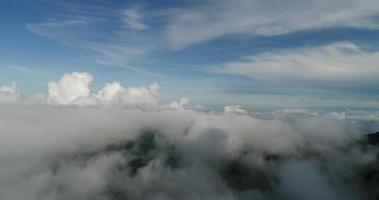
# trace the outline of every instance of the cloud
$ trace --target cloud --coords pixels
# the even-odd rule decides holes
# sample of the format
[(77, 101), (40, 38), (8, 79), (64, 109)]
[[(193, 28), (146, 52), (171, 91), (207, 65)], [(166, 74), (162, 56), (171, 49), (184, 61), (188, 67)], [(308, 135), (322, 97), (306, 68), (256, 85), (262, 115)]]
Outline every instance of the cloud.
[(283, 50), (276, 52), (263, 53), (248, 57), (245, 60), (227, 63), (221, 67), (216, 69), (216, 72), (249, 76), (253, 78), (261, 79), (281, 83), (312, 84), (336, 86), (352, 86), (372, 84), (378, 82), (377, 76), (379, 73), (379, 53), (365, 50), (353, 43), (347, 42), (341, 42), (339, 43), (334, 43), (324, 46), (299, 48), (287, 50)]
[(7, 105), (1, 104), (0, 123), (0, 176), (0, 198), (5, 200), (18, 199), (26, 199), (30, 200), (45, 199), (59, 200), (64, 199), (100, 199), (109, 200), (120, 198), (145, 199), (228, 199), (232, 200), (256, 198), (265, 199), (291, 199), (298, 197), (313, 199), (310, 194), (327, 198), (349, 196), (353, 199), (360, 199), (359, 192), (357, 198), (351, 188), (361, 189), (366, 192), (362, 182), (356, 179), (354, 173), (343, 173), (347, 170), (358, 170), (373, 162), (371, 158), (372, 154), (355, 149), (351, 151), (345, 149), (357, 138), (352, 127), (345, 126), (344, 121), (317, 116), (307, 117), (300, 117), (291, 122), (279, 119), (271, 120), (264, 120), (245, 115), (231, 115), (176, 111), (144, 112), (136, 110), (74, 108), (65, 106)]
[[(185, 98), (161, 106), (159, 99), (159, 88), (157, 84), (141, 87), (125, 87), (116, 81), (108, 83), (96, 93), (90, 89), (94, 79), (91, 74), (83, 72), (65, 73), (57, 82), (48, 82), (48, 102), (43, 103), (44, 96), (39, 95), (25, 101), (21, 98), (17, 104), (1, 103), (0, 109), (0, 199), (9, 200), (16, 199), (27, 200), (48, 199), (54, 200), (69, 199), (85, 200), (90, 199), (109, 200), (129, 198), (145, 200), (162, 199), (225, 199), (229, 200), (254, 199), (281, 199), (288, 200), (296, 198), (309, 199), (321, 198), (330, 199), (361, 199), (367, 195), (376, 195), (368, 188), (375, 187), (377, 183), (362, 179), (362, 173), (371, 173), (369, 166), (377, 166), (377, 148), (365, 146), (362, 136), (366, 131), (354, 122), (364, 123), (368, 120), (377, 122), (378, 113), (356, 112), (334, 113), (318, 113), (303, 109), (288, 109), (251, 115), (238, 105), (226, 106), (223, 112), (201, 112), (189, 109), (189, 101)], [(0, 95), (19, 96), (20, 91), (15, 82), (10, 86), (0, 87)]]
[(133, 9), (126, 9), (123, 14), (124, 14), (125, 18), (124, 19), (125, 23), (129, 26), (129, 28), (136, 30), (144, 30), (148, 28), (149, 27), (141, 22), (141, 21), (143, 18), (138, 11), (139, 10)]
[(90, 56), (94, 58), (89, 62), (95, 62), (104, 66), (117, 67), (125, 68), (134, 72), (150, 75), (158, 75), (140, 67), (134, 67), (132, 63), (151, 52), (158, 44), (160, 40), (156, 40), (157, 34), (153, 33), (139, 34), (139, 31), (149, 28), (141, 22), (143, 17), (140, 14), (137, 9), (115, 7), (97, 2), (91, 5), (76, 3), (56, 3), (61, 11), (57, 16), (55, 15), (40, 22), (30, 23), (26, 24), (26, 29), (32, 33), (54, 40), (64, 45), (82, 50)]
[(147, 110), (151, 110), (156, 109), (159, 105), (159, 94), (158, 92), (159, 88), (158, 84), (154, 83), (146, 87), (131, 87), (124, 89), (124, 91), (118, 94), (118, 102), (122, 107), (133, 108), (138, 108)]
[(182, 98), (178, 101), (174, 101), (169, 104), (161, 105), (160, 103), (159, 86), (156, 82), (146, 86), (136, 87), (124, 87), (119, 82), (115, 81), (105, 84), (105, 86), (97, 92), (92, 90), (92, 85), (94, 78), (92, 75), (86, 72), (74, 72), (72, 73), (66, 73), (57, 81), (52, 81), (48, 82), (48, 92), (47, 96), (40, 94), (25, 98), (21, 98), (21, 92), (16, 81), (12, 82), (11, 86), (4, 86), (0, 87), (0, 103), (38, 104), (62, 105), (67, 106), (73, 105), (81, 107), (111, 107), (125, 109), (138, 109), (146, 111), (173, 110), (186, 110), (189, 102), (188, 98)]
[(247, 114), (248, 112), (239, 105), (231, 105), (229, 106), (225, 106), (224, 109), (224, 113), (228, 113), (243, 114)]
[[(132, 36), (126, 40), (128, 41), (121, 41), (117, 43), (111, 43), (103, 44), (95, 42), (86, 43), (85, 47), (98, 54), (95, 58), (95, 61), (100, 64), (106, 66), (114, 66), (123, 68), (135, 72), (151, 76), (160, 77), (164, 76), (164, 75), (141, 68), (131, 66), (129, 63), (133, 60), (145, 56), (152, 49), (151, 45), (149, 48), (147, 45), (137, 45), (137, 44), (130, 46), (132, 39), (130, 38), (135, 38), (135, 36)], [(126, 39), (129, 36), (125, 36)]]
[(47, 77), (51, 76), (50, 74), (42, 70), (37, 70), (39, 69), (32, 68), (28, 66), (12, 65), (13, 66), (9, 66), (9, 68), (19, 73), (25, 74), (29, 76), (36, 77), (42, 79), (48, 79)]
[(13, 81), (10, 86), (0, 86), (0, 103), (13, 103), (18, 102), (21, 98), (21, 92), (16, 81)]
[(64, 74), (58, 82), (48, 82), (48, 103), (52, 104), (61, 105), (97, 106), (110, 106), (148, 110), (158, 109), (159, 105), (159, 95), (158, 91), (159, 87), (158, 84), (154, 83), (146, 87), (132, 87), (126, 88), (122, 87), (120, 83), (116, 82), (108, 83), (97, 93), (93, 93), (91, 90), (91, 85), (94, 79), (93, 76), (85, 72), (81, 73), (77, 72), (73, 72), (72, 74)]
[(90, 86), (93, 81), (93, 76), (87, 73), (82, 73), (74, 72), (71, 74), (64, 74), (61, 79), (57, 82), (48, 82), (48, 102), (54, 104), (60, 104), (65, 105), (70, 104), (76, 99), (80, 97), (87, 97), (90, 93)]
[(263, 0), (244, 0), (236, 2), (231, 0), (223, 0), (221, 1), (213, 1), (193, 6), (189, 9), (185, 9), (174, 17), (173, 22), (168, 25), (167, 37), (175, 48), (181, 48), (231, 34), (248, 34), (268, 36), (284, 34), (297, 31), (313, 30), (325, 28), (338, 27), (347, 27), (377, 29), (378, 25), (375, 20), (379, 13), (379, 2), (374, 0), (354, 1), (356, 0), (337, 0), (333, 1), (327, 0), (314, 1), (310, 0), (291, 0), (287, 1)]
[(82, 26), (87, 24), (87, 21), (83, 20), (75, 19), (71, 19), (69, 20), (47, 20), (49, 21), (33, 24), (26, 24), (26, 26), (27, 30), (33, 33), (52, 39), (56, 39), (60, 38), (61, 42), (66, 42), (71, 39), (69, 38), (75, 37), (74, 35), (69, 32), (65, 31), (66, 30), (70, 29), (71, 30), (78, 30), (78, 28), (82, 27)]
[(281, 178), (283, 182), (281, 186), (281, 189), (285, 195), (287, 195), (289, 199), (297, 199), (312, 200), (323, 199), (327, 200), (344, 199), (351, 199), (345, 194), (340, 194), (334, 190), (332, 185), (322, 173), (310, 163), (302, 162), (291, 162), (284, 165), (281, 170)]
[(179, 101), (172, 101), (170, 104), (166, 105), (163, 106), (163, 109), (176, 110), (185, 110), (189, 103), (189, 100), (187, 98), (181, 97)]
[(125, 88), (122, 87), (120, 83), (116, 82), (111, 82), (113, 83), (106, 83), (105, 87), (101, 90), (98, 93), (97, 97), (102, 101), (107, 102), (111, 102), (115, 97), (116, 96), (120, 93), (125, 91)]

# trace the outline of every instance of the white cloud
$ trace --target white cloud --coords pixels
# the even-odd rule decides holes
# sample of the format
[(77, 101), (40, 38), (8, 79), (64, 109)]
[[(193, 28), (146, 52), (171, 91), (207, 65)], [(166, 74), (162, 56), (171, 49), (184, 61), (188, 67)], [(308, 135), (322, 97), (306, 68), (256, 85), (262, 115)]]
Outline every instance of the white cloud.
[[(211, 111), (201, 105), (188, 104), (188, 99), (184, 98), (166, 104), (166, 102), (160, 103), (159, 86), (153, 83), (149, 85), (137, 87), (131, 87), (123, 86), (116, 81), (106, 83), (104, 87), (98, 91), (93, 91), (88, 79), (93, 75), (86, 73), (74, 73), (63, 75), (62, 78), (67, 80), (51, 81), (47, 94), (40, 94), (23, 97), (22, 95), (8, 95), (2, 94), (4, 104), (8, 102), (44, 104), (45, 103), (59, 105), (69, 105), (101, 107), (133, 108), (147, 110), (204, 110)], [(243, 105), (250, 109), (283, 108), (332, 108), (346, 108), (374, 109), (379, 108), (379, 103), (373, 99), (369, 99), (365, 96), (359, 96), (347, 95), (342, 98), (339, 96), (326, 97), (314, 95), (285, 95), (245, 94), (238, 95), (225, 93), (212, 92), (213, 99), (217, 99), (217, 102), (211, 99), (196, 99), (206, 105), (212, 105), (220, 108), (221, 106), (230, 104)], [(17, 90), (16, 94), (22, 93), (17, 85)], [(74, 74), (80, 74), (80, 76), (75, 76)], [(81, 80), (80, 77), (88, 80)]]
[(297, 162), (293, 161), (285, 164), (284, 166), (281, 166), (280, 172), (280, 178), (283, 182), (280, 189), (283, 193), (289, 199), (296, 199), (313, 200), (322, 199), (326, 200), (345, 199), (351, 199), (345, 194), (339, 194), (335, 191), (325, 175), (321, 173), (319, 169), (312, 165), (312, 163), (302, 162)]
[[(112, 199), (115, 195), (135, 199), (174, 199), (221, 199), (236, 200), (252, 191), (264, 195), (279, 195), (279, 199), (293, 199), (293, 197), (310, 197), (303, 192), (315, 192), (319, 193), (330, 192), (337, 198), (352, 195), (351, 187), (356, 187), (366, 192), (360, 179), (356, 179), (357, 168), (365, 166), (363, 160), (371, 156), (370, 152), (362, 152), (357, 149), (350, 151), (348, 149), (356, 138), (354, 134), (356, 130), (347, 126), (341, 121), (320, 117), (300, 117), (291, 123), (284, 120), (262, 120), (246, 115), (209, 114), (196, 112), (164, 111), (160, 112), (142, 112), (137, 110), (95, 109), (25, 105), (0, 105), (0, 177), (0, 200), (26, 199), (30, 200), (45, 199), (57, 200), (66, 199)], [(143, 137), (146, 130), (153, 130), (153, 148), (149, 143), (138, 150), (139, 138)], [(122, 146), (110, 151), (104, 150), (111, 145), (123, 145), (128, 141), (134, 141), (137, 154), (130, 155), (127, 149)], [(143, 163), (135, 174), (130, 175), (132, 159), (142, 159)], [(170, 167), (165, 160), (174, 154), (178, 167)], [(293, 165), (294, 160), (308, 165)], [(151, 155), (145, 155), (152, 147), (154, 151)], [(240, 180), (241, 175), (244, 182), (233, 182), (234, 179)], [(288, 198), (279, 192), (283, 189)], [(231, 172), (224, 172), (232, 166)], [(295, 190), (297, 186), (305, 190)], [(273, 159), (267, 159), (269, 154)], [(242, 189), (237, 187), (242, 184)]]
[(225, 106), (224, 109), (224, 113), (228, 113), (241, 114), (247, 114), (248, 112), (239, 105), (231, 105), (229, 106)]
[(131, 108), (139, 108), (145, 110), (154, 110), (158, 108), (159, 104), (159, 94), (158, 92), (159, 88), (158, 84), (154, 83), (146, 87), (132, 87), (126, 88), (124, 92), (120, 93), (118, 98), (119, 102), (119, 103), (122, 107)]
[(90, 93), (90, 86), (93, 81), (93, 76), (87, 73), (82, 73), (74, 72), (71, 74), (64, 74), (61, 79), (57, 82), (48, 82), (48, 102), (54, 104), (60, 104), (65, 105), (70, 104), (76, 99), (80, 97), (87, 97)]
[(0, 103), (40, 104), (65, 105), (74, 105), (82, 107), (110, 107), (128, 109), (138, 109), (146, 111), (175, 110), (184, 110), (189, 102), (187, 98), (182, 98), (178, 101), (174, 101), (168, 105), (160, 105), (159, 85), (156, 82), (146, 86), (136, 87), (124, 87), (118, 82), (114, 81), (106, 84), (103, 88), (96, 92), (91, 89), (94, 79), (92, 75), (86, 72), (74, 72), (72, 73), (66, 73), (57, 81), (52, 81), (48, 82), (48, 92), (47, 96), (40, 94), (25, 98), (21, 98), (21, 92), (16, 81), (12, 82), (11, 86), (0, 86)]
[(296, 31), (311, 30), (333, 27), (351, 27), (377, 29), (378, 25), (375, 21), (375, 17), (379, 15), (379, 2), (375, 0), (363, 0), (359, 1), (353, 0), (291, 0), (284, 1), (272, 0), (242, 0), (238, 1), (228, 0), (221, 0), (203, 4), (182, 11), (174, 18), (168, 28), (168, 38), (174, 47), (179, 48), (198, 43), (219, 37), (230, 34), (249, 34), (269, 36), (283, 34)]
[(93, 106), (111, 106), (134, 109), (151, 110), (157, 110), (159, 107), (159, 86), (155, 83), (145, 87), (131, 87), (125, 88), (118, 82), (107, 83), (98, 93), (93, 93), (91, 90), (91, 85), (94, 79), (92, 75), (85, 72), (82, 73), (74, 72), (71, 74), (64, 74), (58, 82), (48, 82), (48, 103), (52, 104), (63, 105)]
[(183, 97), (178, 100), (180, 101), (173, 101), (169, 104), (168, 105), (164, 105), (163, 108), (164, 110), (168, 109), (169, 110), (185, 110), (189, 103), (189, 100), (186, 98)]
[[(47, 99), (56, 106), (41, 103), (45, 97), (39, 95), (25, 104), (0, 104), (0, 200), (26, 199), (30, 200), (45, 199), (57, 200), (66, 199), (111, 199), (115, 197), (138, 199), (214, 199), (237, 200), (243, 196), (247, 199), (289, 199), (298, 198), (313, 199), (309, 194), (316, 194), (320, 197), (335, 199), (346, 199), (345, 196), (352, 196), (351, 188), (358, 188), (362, 193), (371, 192), (363, 187), (367, 183), (355, 178), (358, 171), (376, 162), (376, 152), (363, 150), (357, 141), (361, 138), (361, 129), (349, 120), (377, 121), (378, 113), (359, 112), (338, 114), (332, 113), (319, 114), (302, 109), (287, 109), (276, 112), (269, 112), (266, 116), (252, 117), (239, 105), (224, 107), (225, 113), (186, 111), (189, 101), (184, 97), (167, 105), (159, 106), (158, 84), (154, 84), (144, 87), (124, 87), (118, 82), (107, 83), (99, 92), (91, 92), (92, 74), (75, 72), (70, 74), (64, 74), (58, 82), (49, 82), (49, 94)], [(0, 87), (0, 95), (19, 96), (20, 92), (15, 82), (10, 86)], [(362, 199), (359, 192), (352, 199)], [(79, 107), (63, 106), (58, 105), (79, 105)], [(133, 166), (134, 161), (138, 167), (136, 171)], [(245, 177), (240, 183), (240, 176)], [(303, 190), (296, 190), (299, 186)], [(131, 144), (132, 148), (126, 147)]]
[(144, 30), (148, 28), (149, 27), (141, 22), (141, 21), (143, 18), (140, 13), (139, 13), (137, 9), (127, 9), (123, 12), (124, 16), (124, 20), (125, 22), (129, 27), (130, 28), (136, 30)]
[(51, 39), (58, 39), (63, 43), (69, 43), (69, 40), (73, 37), (75, 37), (75, 31), (66, 31), (69, 30), (79, 30), (79, 28), (83, 26), (88, 24), (87, 21), (80, 19), (71, 19), (69, 20), (48, 20), (44, 22), (32, 24), (26, 24), (26, 29), (31, 32)]
[(0, 103), (13, 103), (18, 102), (21, 98), (21, 92), (16, 81), (13, 81), (10, 86), (0, 86)]
[(221, 67), (216, 69), (217, 72), (249, 76), (253, 78), (268, 80), (274, 82), (304, 83), (319, 84), (326, 84), (344, 86), (370, 84), (378, 82), (379, 68), (379, 52), (365, 51), (360, 47), (353, 43), (347, 42), (342, 43), (334, 43), (329, 45), (317, 47), (309, 47), (286, 50), (275, 52), (263, 53), (246, 58), (245, 60), (227, 63)]
[[(113, 8), (107, 8), (104, 15), (98, 16), (98, 11), (92, 7), (88, 12), (80, 14), (73, 14), (71, 9), (67, 10), (59, 18), (51, 19), (50, 18), (38, 23), (32, 23), (26, 24), (26, 29), (35, 34), (51, 39), (68, 46), (80, 49), (85, 50), (85, 53), (90, 53), (92, 58), (88, 62), (95, 62), (104, 66), (121, 67), (139, 73), (150, 75), (157, 75), (153, 73), (141, 68), (130, 66), (132, 62), (144, 56), (153, 50), (156, 46), (159, 40), (156, 40), (156, 34), (138, 34), (138, 30), (142, 30), (144, 25), (138, 21), (142, 19), (137, 13), (130, 9), (126, 9), (124, 13)], [(125, 22), (131, 28), (125, 31)], [(115, 19), (119, 19), (120, 23), (114, 23)]]
[(8, 67), (9, 68), (19, 73), (21, 73), (30, 76), (42, 79), (48, 79), (47, 77), (51, 76), (52, 75), (42, 70), (35, 69), (33, 66), (33, 68), (28, 66), (12, 65)]
[(113, 81), (115, 82), (110, 83), (106, 83), (106, 84), (102, 90), (100, 90), (96, 96), (102, 101), (106, 102), (110, 102), (115, 99), (116, 96), (125, 91), (125, 88), (122, 87), (120, 83)]

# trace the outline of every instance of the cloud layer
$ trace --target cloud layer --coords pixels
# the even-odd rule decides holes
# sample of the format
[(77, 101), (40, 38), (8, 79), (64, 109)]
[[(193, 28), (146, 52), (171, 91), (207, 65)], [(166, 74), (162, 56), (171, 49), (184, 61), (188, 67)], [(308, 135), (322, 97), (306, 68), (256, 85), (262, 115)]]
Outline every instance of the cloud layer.
[(216, 70), (217, 72), (250, 76), (253, 78), (268, 80), (274, 82), (322, 84), (342, 86), (352, 86), (372, 84), (378, 82), (377, 76), (379, 73), (379, 53), (375, 51), (373, 52), (365, 50), (353, 43), (346, 42), (335, 43), (324, 46), (316, 47), (309, 47), (286, 50), (282, 50), (277, 52), (264, 53), (249, 57), (242, 61), (232, 62), (225, 64)]
[(298, 198), (312, 200), (320, 197), (327, 199), (361, 199), (367, 193), (357, 173), (368, 164), (375, 162), (373, 152), (351, 147), (359, 137), (356, 129), (338, 118), (298, 113), (297, 117), (285, 114), (279, 116), (272, 114), (273, 119), (260, 119), (245, 115), (223, 114), (212, 114), (184, 111), (143, 112), (138, 110), (129, 110), (27, 105), (0, 105), (0, 145), (1, 149), (0, 154), (0, 198), (5, 200), (18, 199), (36, 200), (41, 199), (61, 200), (66, 199), (90, 199), (113, 200), (126, 198), (141, 199), (290, 199)]
[(15, 97), (16, 101), (3, 101), (0, 106), (0, 199), (8, 200), (19, 199), (37, 200), (42, 199), (58, 200), (69, 199), (85, 200), (89, 199), (104, 200), (132, 199), (143, 200), (172, 199), (222, 199), (233, 200), (256, 199), (267, 200), (286, 199), (299, 199), (311, 200), (320, 198), (333, 200), (338, 199), (371, 199), (377, 195), (372, 188), (377, 182), (365, 178), (366, 174), (377, 173), (369, 167), (378, 165), (377, 155), (379, 149), (366, 145), (362, 136), (369, 121), (374, 129), (379, 127), (377, 112), (360, 112), (320, 113), (299, 109), (288, 109), (272, 112), (250, 114), (239, 105), (226, 106), (223, 112), (202, 112), (190, 109), (188, 99), (184, 98), (165, 105), (159, 103), (158, 85), (154, 84), (146, 87), (124, 87), (118, 82), (107, 83), (104, 88), (96, 92), (91, 91), (91, 85), (94, 80), (91, 74), (75, 72), (70, 74), (64, 74), (58, 82), (48, 82), (48, 97), (38, 96), (40, 103), (22, 98), (15, 82), (10, 86), (0, 87), (1, 97)]

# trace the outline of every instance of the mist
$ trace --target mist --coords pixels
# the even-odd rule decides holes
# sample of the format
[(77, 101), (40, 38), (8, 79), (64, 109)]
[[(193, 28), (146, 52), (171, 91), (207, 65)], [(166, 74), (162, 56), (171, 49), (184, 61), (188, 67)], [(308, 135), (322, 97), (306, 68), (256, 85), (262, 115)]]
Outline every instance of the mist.
[(122, 110), (107, 108), (94, 108), (60, 107), (45, 105), (1, 105), (0, 124), (1, 129), (0, 174), (0, 199), (202, 199), (362, 199), (365, 193), (364, 183), (358, 172), (376, 161), (377, 148), (362, 148), (358, 143), (363, 139), (357, 129), (338, 119), (322, 117), (304, 117), (293, 120), (275, 119), (258, 119), (250, 116), (225, 113), (210, 114), (193, 111), (165, 111), (149, 112), (138, 110)]
[(243, 199), (273, 200), (278, 199), (302, 199), (306, 200), (321, 199), (374, 199), (379, 196), (375, 187), (377, 183), (378, 150), (376, 146), (368, 144), (365, 134), (356, 119), (364, 120), (364, 113), (358, 113), (355, 118), (349, 113), (320, 113), (299, 109), (288, 109), (263, 113), (250, 113), (238, 105), (225, 106), (224, 110), (207, 112), (191, 108), (189, 100), (185, 98), (166, 104), (160, 102), (157, 83), (146, 87), (124, 87), (116, 82), (110, 83), (98, 92), (91, 91), (92, 75), (84, 73), (64, 74), (60, 82), (50, 82), (47, 96), (40, 95), (32, 99), (22, 97), (15, 82), (9, 87), (3, 87), (2, 96), (8, 100), (0, 105), (0, 199), (6, 200), (23, 199), (33, 200), (94, 199), (104, 200), (139, 199), (143, 200), (170, 199), (228, 199), (232, 200)]

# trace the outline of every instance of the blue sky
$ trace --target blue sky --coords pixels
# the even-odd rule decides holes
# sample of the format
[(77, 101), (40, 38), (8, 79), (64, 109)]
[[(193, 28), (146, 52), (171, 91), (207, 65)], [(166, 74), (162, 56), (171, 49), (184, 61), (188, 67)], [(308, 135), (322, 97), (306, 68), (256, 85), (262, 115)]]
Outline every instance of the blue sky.
[(236, 1), (228, 0), (190, 1), (158, 0), (144, 1), (100, 0), (88, 1), (22, 0), (18, 1), (4, 0), (0, 9), (1, 36), (0, 41), (0, 85), (8, 85), (13, 79), (19, 82), (25, 96), (46, 92), (46, 82), (59, 79), (63, 73), (86, 71), (95, 77), (94, 88), (99, 89), (107, 82), (116, 80), (126, 86), (146, 85), (156, 81), (160, 86), (162, 99), (166, 101), (184, 96), (195, 104), (214, 106), (238, 104), (248, 108), (294, 107), (331, 108), (356, 108), (375, 109), (379, 108), (379, 11), (379, 2), (375, 0), (322, 0), (318, 1), (304, 0), (244, 0)]

